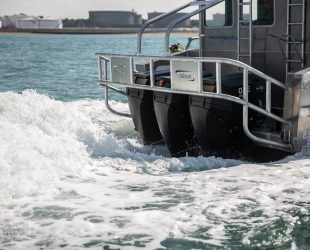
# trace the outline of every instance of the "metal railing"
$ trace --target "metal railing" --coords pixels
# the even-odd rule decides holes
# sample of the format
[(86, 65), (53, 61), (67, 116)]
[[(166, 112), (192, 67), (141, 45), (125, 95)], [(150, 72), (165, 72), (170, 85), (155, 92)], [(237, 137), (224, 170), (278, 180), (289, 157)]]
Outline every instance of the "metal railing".
[[(146, 28), (150, 26), (152, 24), (176, 13), (189, 7), (194, 6), (199, 6), (199, 9), (190, 13), (185, 15), (185, 16), (178, 19), (169, 26), (171, 29), (169, 32), (167, 31), (165, 39), (165, 44), (167, 44), (167, 39), (169, 40), (169, 36), (166, 36), (168, 32), (170, 36), (171, 31), (175, 25), (182, 21), (186, 20), (194, 15), (198, 14), (205, 10), (214, 6), (224, 1), (225, 0), (213, 0), (205, 1), (195, 0), (197, 1), (192, 1), (168, 12), (160, 15), (148, 21), (142, 25), (139, 31), (137, 39), (137, 50), (136, 54), (141, 56), (142, 50), (142, 37)], [(169, 47), (169, 41), (168, 42), (168, 49)], [(164, 50), (167, 51), (169, 50)]]
[[(128, 117), (131, 116), (114, 110), (109, 106), (108, 99), (108, 90), (111, 89), (124, 94), (126, 94), (114, 86), (128, 87), (138, 89), (164, 92), (171, 93), (193, 95), (226, 100), (242, 105), (243, 105), (243, 128), (246, 135), (252, 140), (258, 143), (269, 145), (285, 149), (291, 149), (291, 145), (257, 137), (249, 130), (248, 123), (249, 116), (248, 115), (249, 109), (253, 110), (274, 120), (286, 125), (290, 125), (290, 122), (276, 115), (271, 112), (271, 85), (281, 87), (284, 91), (289, 89), (282, 83), (277, 80), (246, 64), (235, 60), (224, 58), (203, 58), (199, 57), (191, 58), (187, 57), (157, 56), (147, 56), (106, 54), (98, 53), (97, 56), (99, 68), (99, 74), (98, 83), (106, 88), (106, 104), (109, 110), (116, 114)], [(170, 88), (155, 86), (155, 74), (154, 63), (157, 61), (169, 61), (171, 66), (171, 61), (196, 62), (197, 64), (199, 90), (190, 91), (188, 90), (181, 90), (177, 88)], [(223, 65), (229, 65), (234, 66), (242, 70), (243, 74), (243, 96), (242, 98), (222, 93), (222, 76), (221, 69)], [(266, 107), (262, 108), (254, 104), (249, 102), (249, 75), (250, 73), (265, 80), (266, 84)], [(134, 83), (134, 59), (143, 59), (149, 62), (150, 68), (150, 85), (142, 85)], [(111, 58), (123, 59), (129, 62), (129, 67), (127, 71), (129, 78), (129, 82), (113, 82), (111, 75), (112, 73)], [(203, 63), (211, 63), (215, 65), (216, 92), (208, 92), (203, 90), (203, 80), (202, 73)], [(177, 86), (177, 83), (173, 83), (171, 78), (171, 86)], [(110, 64), (110, 69), (108, 72), (108, 64)]]
[(167, 29), (165, 35), (165, 42), (164, 40), (165, 47), (165, 51), (168, 55), (169, 53), (170, 36), (172, 31), (175, 27), (178, 24), (198, 14), (203, 12), (207, 9), (213, 6), (214, 6), (213, 2), (212, 4), (208, 4), (205, 6), (201, 7), (198, 9), (183, 16), (177, 19), (170, 24)]
[(198, 40), (201, 38), (199, 37), (189, 37), (187, 43), (185, 47), (185, 50), (188, 50), (190, 47), (193, 41)]

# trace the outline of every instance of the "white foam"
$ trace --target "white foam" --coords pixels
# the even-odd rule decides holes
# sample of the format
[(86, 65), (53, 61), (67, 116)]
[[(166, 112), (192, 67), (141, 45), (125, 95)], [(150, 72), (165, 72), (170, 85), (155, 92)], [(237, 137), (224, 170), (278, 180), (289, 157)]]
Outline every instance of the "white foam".
[(0, 193), (0, 198), (5, 198), (33, 194), (45, 193), (51, 191), (56, 187), (54, 182), (56, 182), (63, 178), (78, 176), (81, 170), (90, 165), (89, 151), (93, 150), (92, 146), (98, 142), (99, 135), (96, 127), (92, 121), (88, 117), (78, 110), (72, 107), (68, 104), (56, 101), (32, 91), (26, 91), (21, 94), (11, 93), (0, 93), (0, 123), (1, 133), (0, 142), (1, 184), (3, 192)]
[[(280, 246), (293, 239), (291, 233), (297, 223), (301, 223), (301, 218), (309, 215), (310, 210), (307, 206), (310, 202), (309, 160), (298, 155), (277, 163), (265, 165), (248, 164), (243, 162), (212, 157), (184, 158), (169, 158), (157, 153), (165, 150), (140, 145), (136, 136), (126, 136), (135, 133), (130, 119), (118, 117), (109, 113), (104, 107), (102, 101), (85, 100), (69, 103), (56, 101), (32, 91), (26, 91), (21, 94), (11, 93), (0, 93), (0, 235), (0, 247), (19, 249), (32, 248), (57, 248), (66, 243), (70, 249), (79, 249), (88, 244), (101, 250), (104, 244), (124, 249), (136, 249), (138, 244), (144, 244), (146, 249), (161, 248), (164, 240), (180, 238), (189, 241), (196, 241), (202, 244), (223, 246), (231, 240), (230, 227), (240, 234), (239, 244), (246, 246)], [(113, 102), (113, 105), (120, 110), (129, 111), (126, 104)], [(284, 224), (281, 232), (271, 226), (279, 220)], [(271, 232), (261, 241), (259, 236), (266, 228)]]

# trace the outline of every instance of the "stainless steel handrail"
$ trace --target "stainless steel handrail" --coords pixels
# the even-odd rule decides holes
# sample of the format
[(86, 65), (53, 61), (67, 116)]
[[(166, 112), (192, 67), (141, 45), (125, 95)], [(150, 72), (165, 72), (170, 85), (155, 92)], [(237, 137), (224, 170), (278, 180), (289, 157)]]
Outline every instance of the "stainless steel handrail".
[(241, 68), (247, 68), (249, 72), (250, 72), (266, 80), (270, 80), (273, 84), (283, 89), (288, 90), (288, 87), (284, 84), (277, 80), (254, 68), (242, 62), (232, 59), (228, 58), (206, 57), (188, 57), (182, 56), (184, 57), (178, 56), (179, 57), (171, 56), (158, 56), (136, 55), (124, 55), (109, 53), (96, 53), (97, 58), (100, 58), (104, 60), (110, 60), (108, 59), (112, 57), (127, 58), (142, 58), (154, 61), (159, 60), (163, 60), (167, 61), (171, 60), (190, 61), (196, 60), (196, 61), (200, 62), (211, 63), (215, 63), (217, 62), (234, 66)]
[(172, 22), (168, 27), (165, 34), (165, 38), (164, 42), (165, 46), (165, 53), (169, 53), (169, 52), (170, 34), (177, 24), (178, 24), (202, 12), (209, 8), (209, 5), (207, 5), (205, 6), (200, 8), (181, 17)]
[[(223, 99), (243, 105), (243, 128), (246, 135), (252, 140), (259, 143), (266, 144), (285, 149), (291, 149), (291, 145), (277, 142), (260, 138), (251, 133), (248, 127), (248, 109), (254, 110), (261, 114), (271, 118), (286, 125), (290, 125), (290, 122), (276, 115), (271, 112), (271, 88), (272, 84), (285, 90), (289, 89), (284, 84), (244, 63), (232, 59), (222, 58), (204, 58), (198, 57), (194, 58), (184, 57), (156, 56), (148, 57), (150, 56), (123, 55), (105, 54), (100, 53), (96, 54), (99, 61), (100, 66), (103, 59), (105, 72), (99, 72), (98, 84), (106, 86), (107, 90), (109, 85), (120, 85), (132, 88), (148, 90), (155, 90), (163, 92), (184, 94), (201, 96), (213, 98)], [(199, 91), (188, 91), (171, 89), (154, 86), (155, 79), (154, 78), (154, 61), (163, 60), (167, 61), (171, 60), (178, 61), (196, 61), (199, 68), (198, 71), (200, 76), (198, 80), (199, 85)], [(222, 93), (222, 87), (221, 70), (222, 64), (232, 65), (243, 69), (243, 99)], [(130, 70), (131, 79), (130, 84), (124, 84), (117, 82), (107, 81), (107, 63), (111, 57), (125, 58), (130, 59)], [(248, 101), (249, 94), (248, 91), (248, 82), (249, 72), (257, 76), (258, 76), (266, 81), (266, 108), (264, 109), (253, 104)], [(150, 64), (150, 86), (135, 84), (133, 80), (133, 58), (144, 58), (149, 60)], [(216, 93), (203, 91), (202, 68), (202, 63), (214, 63), (216, 67)], [(98, 69), (102, 70), (101, 65)]]
[[(175, 26), (180, 23), (186, 20), (187, 19), (191, 18), (191, 17), (203, 12), (204, 11), (224, 1), (225, 0), (215, 0), (213, 1), (207, 1), (206, 4), (200, 6), (200, 8), (185, 15), (177, 19), (170, 24), (167, 28), (165, 35), (165, 52), (168, 53), (169, 51), (169, 45), (170, 35)], [(188, 48), (187, 46), (185, 50), (189, 49)]]
[(130, 118), (132, 117), (131, 114), (120, 112), (115, 110), (110, 106), (109, 101), (109, 91), (110, 87), (109, 85), (105, 85), (105, 104), (107, 108), (111, 113), (122, 116)]
[[(105, 105), (108, 110), (112, 113), (118, 115), (126, 117), (131, 118), (131, 114), (120, 112), (115, 110), (110, 106), (109, 101), (109, 89), (111, 89), (121, 94), (125, 94), (124, 92), (120, 90), (108, 85), (109, 84), (104, 84), (105, 88)], [(103, 57), (98, 58), (98, 81), (101, 81), (108, 82), (107, 73), (107, 63), (109, 60), (108, 58), (101, 56)], [(102, 64), (103, 66), (104, 68), (104, 75), (103, 77), (102, 71)], [(102, 60), (100, 59), (103, 59), (103, 65), (102, 63)]]
[(195, 40), (199, 40), (201, 38), (199, 37), (190, 37), (189, 36), (188, 41), (185, 47), (185, 50), (188, 50), (190, 47), (191, 43)]
[[(284, 119), (266, 111), (266, 110), (259, 107), (253, 104), (247, 102), (237, 97), (225, 94), (221, 94), (210, 92), (195, 92), (179, 90), (172, 90), (167, 88), (159, 87), (154, 86), (154, 87), (149, 86), (145, 85), (140, 85), (136, 84), (130, 85), (126, 84), (126, 87), (128, 87), (136, 89), (149, 90), (153, 91), (156, 90), (161, 92), (170, 93), (183, 94), (200, 96), (227, 100), (242, 105), (248, 105), (249, 108), (262, 114), (279, 122), (286, 124), (290, 124), (290, 122), (285, 120)], [(115, 82), (109, 82), (103, 80), (99, 80), (96, 82), (100, 85), (105, 86), (111, 84), (124, 87), (124, 84), (119, 83)]]
[[(265, 144), (272, 146), (279, 147), (285, 149), (291, 149), (291, 145), (289, 144), (281, 143), (261, 138), (260, 138), (256, 136), (250, 131), (248, 126), (249, 116), (249, 105), (243, 105), (243, 129), (246, 135), (252, 140), (258, 143)], [(248, 70), (244, 67), (243, 74), (243, 100), (248, 103), (248, 90), (249, 92), (248, 83)], [(267, 79), (266, 84), (266, 112), (270, 114), (271, 114), (271, 81)], [(288, 125), (288, 122), (284, 120), (281, 122)]]
[(139, 55), (141, 54), (142, 50), (142, 36), (146, 28), (150, 25), (164, 18), (172, 15), (178, 12), (191, 6), (195, 6), (196, 5), (200, 6), (205, 5), (212, 1), (213, 4), (213, 2), (217, 4), (218, 3), (223, 1), (225, 0), (201, 1), (197, 0), (188, 3), (170, 11), (166, 13), (164, 13), (150, 20), (149, 20), (142, 25), (139, 31), (137, 39), (137, 49), (136, 54)]
[(156, 22), (162, 19), (175, 13), (179, 12), (179, 11), (189, 7), (192, 4), (188, 3), (178, 8), (168, 12), (160, 15), (144, 23), (141, 27), (138, 34), (137, 41), (137, 55), (140, 55), (142, 50), (142, 36), (144, 32), (147, 27), (155, 22)]

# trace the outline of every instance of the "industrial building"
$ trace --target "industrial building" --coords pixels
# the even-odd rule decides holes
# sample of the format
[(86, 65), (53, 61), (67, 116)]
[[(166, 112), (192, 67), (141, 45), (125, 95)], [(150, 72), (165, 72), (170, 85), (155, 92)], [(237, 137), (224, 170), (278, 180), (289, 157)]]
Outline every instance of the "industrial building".
[(16, 28), (20, 28), (25, 29), (30, 28), (28, 29), (38, 28), (49, 29), (62, 28), (62, 22), (61, 20), (51, 19), (32, 18), (24, 18), (26, 19), (22, 19), (17, 22)]
[(2, 24), (2, 28), (16, 28), (18, 21), (25, 18), (28, 18), (28, 16), (24, 14), (20, 14), (16, 15), (0, 17), (0, 20)]
[(95, 27), (123, 28), (132, 27), (137, 27), (141, 26), (142, 22), (142, 16), (138, 14), (134, 11), (89, 11), (89, 22)]
[(41, 29), (39, 28), (46, 29), (54, 29), (61, 28), (63, 27), (61, 19), (53, 19), (40, 17), (36, 17), (30, 16), (23, 14), (18, 14), (20, 15), (6, 16), (0, 18), (0, 19), (2, 26), (2, 28), (17, 29)]
[[(187, 14), (188, 13), (175, 13), (151, 25), (153, 26), (150, 27), (155, 28), (165, 28), (175, 20)], [(176, 26), (177, 27), (187, 28), (191, 27), (190, 19), (188, 19), (184, 21)], [(156, 12), (150, 12), (152, 13), (148, 13), (148, 20), (152, 19), (164, 13)]]

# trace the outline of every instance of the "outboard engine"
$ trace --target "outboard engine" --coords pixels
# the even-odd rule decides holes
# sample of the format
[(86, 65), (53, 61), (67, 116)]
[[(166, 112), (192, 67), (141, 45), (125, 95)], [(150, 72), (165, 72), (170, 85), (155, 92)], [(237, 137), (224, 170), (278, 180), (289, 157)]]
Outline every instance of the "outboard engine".
[[(216, 156), (226, 158), (240, 158), (245, 144), (249, 144), (250, 142), (244, 134), (242, 123), (242, 105), (236, 103), (221, 99), (196, 96), (190, 96), (190, 113), (195, 132), (203, 155), (208, 156)], [(222, 93), (238, 97), (242, 96), (243, 73), (236, 73), (222, 77)], [(264, 90), (253, 86), (249, 91), (252, 102), (259, 104), (263, 98), (262, 94)], [(216, 79), (212, 77), (204, 78), (204, 91), (211, 92), (216, 92)], [(263, 123), (263, 117), (256, 113), (251, 111), (250, 116), (250, 127), (258, 126)]]

